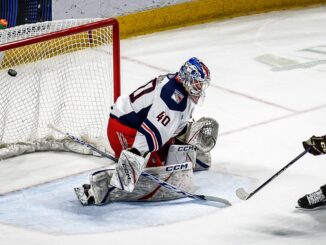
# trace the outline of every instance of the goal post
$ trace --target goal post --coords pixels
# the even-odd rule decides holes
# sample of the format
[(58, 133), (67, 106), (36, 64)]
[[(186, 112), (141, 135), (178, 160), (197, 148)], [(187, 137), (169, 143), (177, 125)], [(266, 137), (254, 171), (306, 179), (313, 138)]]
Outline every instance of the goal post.
[[(84, 149), (47, 127), (48, 124), (53, 124), (106, 150), (109, 148), (106, 136), (107, 122), (111, 106), (120, 94), (120, 53), (119, 24), (116, 19), (91, 19), (63, 20), (30, 24), (7, 29), (0, 31), (0, 160), (28, 152), (52, 150), (72, 151), (81, 153), (90, 154), (89, 150)], [(10, 68), (18, 73), (17, 74), (9, 72)]]

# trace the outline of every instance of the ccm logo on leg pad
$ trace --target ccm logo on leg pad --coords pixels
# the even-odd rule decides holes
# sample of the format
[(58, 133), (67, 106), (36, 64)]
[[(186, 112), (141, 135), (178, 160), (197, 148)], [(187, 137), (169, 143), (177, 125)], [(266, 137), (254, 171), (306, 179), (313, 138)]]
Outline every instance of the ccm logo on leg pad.
[(189, 165), (189, 163), (181, 163), (183, 164), (179, 164), (168, 166), (166, 167), (166, 171), (168, 172), (172, 172), (178, 170), (183, 170), (188, 169)]
[(194, 150), (194, 146), (190, 145), (187, 145), (183, 146), (179, 146), (177, 150), (178, 151), (185, 151)]

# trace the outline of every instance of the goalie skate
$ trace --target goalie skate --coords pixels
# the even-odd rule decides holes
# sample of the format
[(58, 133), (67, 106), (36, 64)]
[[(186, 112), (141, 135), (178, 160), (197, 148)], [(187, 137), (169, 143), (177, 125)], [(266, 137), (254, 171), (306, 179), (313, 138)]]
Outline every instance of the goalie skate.
[(85, 184), (81, 187), (78, 187), (74, 188), (74, 190), (78, 200), (79, 200), (81, 204), (85, 206), (88, 205), (94, 204), (94, 199), (93, 195), (90, 194), (90, 186), (89, 184)]

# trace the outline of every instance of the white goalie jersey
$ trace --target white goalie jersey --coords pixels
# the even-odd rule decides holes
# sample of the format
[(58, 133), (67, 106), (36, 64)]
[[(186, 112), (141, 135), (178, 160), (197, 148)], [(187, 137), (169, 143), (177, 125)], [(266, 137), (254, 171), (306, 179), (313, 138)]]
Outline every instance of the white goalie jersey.
[(176, 80), (176, 74), (168, 74), (154, 79), (143, 86), (139, 88), (128, 96), (120, 96), (112, 108), (110, 116), (119, 120), (121, 123), (137, 130), (137, 132), (133, 146), (142, 153), (156, 151), (162, 146), (171, 138), (177, 136), (184, 128), (192, 116), (195, 104), (190, 98), (183, 85)]

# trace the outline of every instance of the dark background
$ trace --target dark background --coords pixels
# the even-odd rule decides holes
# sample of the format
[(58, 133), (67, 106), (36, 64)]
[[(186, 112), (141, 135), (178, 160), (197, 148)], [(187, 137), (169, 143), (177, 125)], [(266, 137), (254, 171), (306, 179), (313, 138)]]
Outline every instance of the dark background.
[(0, 0), (0, 18), (8, 20), (8, 27), (11, 27), (24, 24), (39, 22), (52, 20), (52, 0)]

